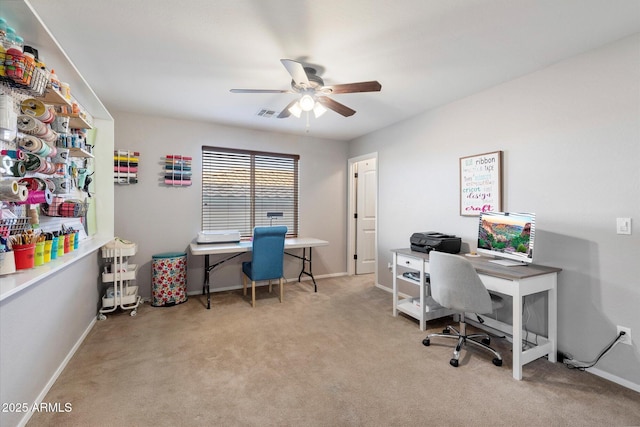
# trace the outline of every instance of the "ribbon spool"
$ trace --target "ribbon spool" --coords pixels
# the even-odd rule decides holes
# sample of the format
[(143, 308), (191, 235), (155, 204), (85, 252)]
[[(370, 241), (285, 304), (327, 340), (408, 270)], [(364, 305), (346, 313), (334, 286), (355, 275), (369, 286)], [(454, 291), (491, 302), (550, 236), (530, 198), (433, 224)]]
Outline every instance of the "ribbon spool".
[(4, 181), (0, 181), (0, 198), (6, 201), (19, 202), (27, 200), (28, 192), (26, 186), (22, 185), (16, 180), (6, 180)]
[(47, 160), (46, 162), (45, 160), (45, 168), (42, 172), (43, 174), (52, 175), (56, 172), (56, 166), (51, 162)]
[(24, 152), (20, 150), (1, 150), (0, 154), (4, 156), (7, 156), (13, 159), (20, 160), (24, 160), (25, 158)]
[(17, 161), (12, 165), (11, 169), (13, 173), (14, 177), (24, 177), (26, 173), (26, 169), (25, 162), (23, 161)]
[(22, 101), (21, 106), (21, 110), (23, 114), (31, 116), (36, 118), (46, 124), (52, 122), (55, 118), (55, 114), (51, 108), (49, 108), (43, 103), (37, 99), (29, 98)]
[(26, 200), (20, 202), (17, 204), (40, 204), (42, 203), (51, 204), (52, 200), (53, 200), (53, 196), (51, 192), (47, 190), (37, 190), (33, 191), (28, 191), (28, 195)]
[(37, 118), (22, 114), (18, 116), (17, 122), (18, 130), (22, 132), (27, 134), (36, 136), (46, 141), (47, 142), (54, 143), (57, 138), (56, 133), (51, 130), (48, 126)]
[(51, 178), (45, 178), (41, 179), (43, 180), (45, 184), (45, 188), (46, 188), (51, 192), (53, 193), (55, 189), (55, 184)]
[(28, 177), (30, 178), (24, 178), (20, 180), (19, 179), (19, 184), (24, 185), (25, 185), (27, 189), (31, 191), (42, 190), (46, 189), (47, 187), (45, 180), (44, 180), (40, 178), (32, 177)]
[(52, 147), (47, 144), (43, 144), (43, 149), (40, 151), (36, 153), (38, 155), (42, 157), (49, 157), (52, 151)]
[(18, 142), (19, 147), (24, 150), (32, 153), (36, 153), (42, 150), (45, 144), (37, 137), (33, 135), (25, 134)]
[(44, 142), (38, 138), (32, 135), (26, 135), (20, 139), (19, 144), (20, 148), (26, 151), (37, 155), (41, 157), (49, 157), (55, 155), (57, 152), (56, 148)]
[(45, 129), (45, 125), (39, 120), (33, 117), (25, 115), (19, 115), (17, 121), (18, 129), (22, 132), (32, 135), (37, 135), (46, 133)]
[(33, 172), (40, 171), (38, 170), (42, 167), (43, 159), (36, 155), (31, 153), (27, 153), (27, 158), (25, 162), (24, 163), (25, 166), (27, 171)]
[(20, 177), (24, 176), (26, 172), (24, 161), (15, 159), (7, 155), (3, 155), (0, 159), (0, 174), (5, 176)]

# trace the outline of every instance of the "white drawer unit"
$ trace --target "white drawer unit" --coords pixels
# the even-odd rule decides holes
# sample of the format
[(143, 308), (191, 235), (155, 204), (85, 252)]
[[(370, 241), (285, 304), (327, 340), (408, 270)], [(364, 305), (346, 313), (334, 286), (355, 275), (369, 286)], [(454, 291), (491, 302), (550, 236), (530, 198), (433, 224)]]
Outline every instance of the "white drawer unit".
[(422, 271), (425, 263), (422, 259), (413, 258), (405, 255), (397, 254), (397, 260), (395, 264), (418, 271)]
[[(419, 324), (420, 330), (425, 331), (427, 321), (453, 314), (453, 312), (440, 306), (431, 298), (429, 285), (426, 281), (426, 276), (429, 271), (429, 265), (425, 254), (413, 252), (411, 254), (401, 253), (394, 249), (393, 254), (393, 317), (397, 316), (399, 311), (418, 320)], [(409, 283), (418, 287), (418, 297), (403, 295), (399, 292), (398, 285), (398, 280)]]

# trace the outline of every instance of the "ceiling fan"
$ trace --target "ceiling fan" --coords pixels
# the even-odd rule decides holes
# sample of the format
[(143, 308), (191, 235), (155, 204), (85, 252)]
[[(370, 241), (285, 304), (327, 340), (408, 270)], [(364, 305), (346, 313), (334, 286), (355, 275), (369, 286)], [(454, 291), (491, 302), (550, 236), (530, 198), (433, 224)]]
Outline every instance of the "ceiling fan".
[(362, 92), (375, 92), (381, 90), (381, 84), (377, 81), (371, 81), (325, 86), (323, 80), (312, 67), (305, 67), (302, 63), (288, 59), (281, 59), (281, 62), (292, 77), (290, 90), (246, 89), (231, 89), (231, 93), (296, 93), (302, 95), (297, 99), (291, 101), (277, 117), (282, 119), (293, 115), (299, 118), (303, 111), (313, 111), (317, 118), (330, 109), (346, 117), (352, 116), (356, 111), (328, 97), (327, 95)]

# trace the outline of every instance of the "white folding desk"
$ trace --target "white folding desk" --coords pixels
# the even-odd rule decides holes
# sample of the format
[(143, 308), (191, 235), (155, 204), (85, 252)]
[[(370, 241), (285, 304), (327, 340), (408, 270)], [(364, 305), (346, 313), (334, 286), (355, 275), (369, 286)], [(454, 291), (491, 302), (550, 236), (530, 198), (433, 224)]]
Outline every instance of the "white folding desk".
[[(556, 362), (557, 355), (557, 275), (562, 269), (532, 264), (525, 266), (507, 267), (489, 262), (490, 258), (482, 257), (464, 257), (471, 262), (487, 289), (513, 298), (512, 307), (512, 325), (507, 324), (485, 316), (483, 325), (467, 318), (467, 322), (481, 328), (489, 327), (503, 332), (512, 335), (513, 377), (518, 380), (522, 380), (522, 369), (524, 365), (543, 356), (547, 355), (549, 361)], [(393, 268), (393, 315), (396, 316), (398, 311), (402, 311), (419, 319), (422, 331), (427, 318), (427, 304), (425, 291), (421, 289), (422, 309), (419, 317), (403, 308), (404, 302), (398, 300), (397, 279), (402, 277), (399, 267), (407, 269), (419, 270), (421, 283), (424, 283), (423, 275), (429, 272), (429, 257), (427, 253), (416, 252), (409, 249), (392, 249), (394, 259)], [(538, 337), (538, 345), (526, 350), (522, 350), (523, 326), (522, 318), (524, 296), (545, 292), (547, 297), (548, 337)], [(448, 315), (447, 311), (442, 311), (441, 317)], [(434, 314), (429, 318), (435, 318)]]
[[(218, 266), (247, 252), (252, 251), (252, 241), (242, 241), (238, 243), (200, 244), (193, 242), (190, 245), (190, 250), (193, 255), (201, 255), (205, 256), (205, 263), (203, 289), (203, 294), (207, 293), (207, 309), (210, 309), (210, 272)], [(312, 279), (314, 286), (314, 291), (317, 292), (317, 285), (312, 272), (312, 247), (328, 246), (329, 242), (315, 238), (287, 238), (285, 241), (285, 254), (302, 260), (302, 268), (298, 277), (299, 283), (303, 274), (308, 275)], [(212, 264), (210, 264), (209, 256), (217, 254), (231, 254), (231, 255)], [(286, 252), (287, 249), (299, 249), (303, 249), (303, 255), (301, 256)], [(305, 269), (308, 263), (308, 271)]]

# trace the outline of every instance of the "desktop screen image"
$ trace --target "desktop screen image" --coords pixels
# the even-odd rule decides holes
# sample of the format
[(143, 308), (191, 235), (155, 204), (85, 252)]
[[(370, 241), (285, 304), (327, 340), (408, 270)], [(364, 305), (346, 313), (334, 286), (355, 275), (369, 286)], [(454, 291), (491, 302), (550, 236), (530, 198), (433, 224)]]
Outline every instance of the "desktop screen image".
[(488, 255), (492, 255), (500, 258), (504, 258), (526, 263), (531, 263), (533, 260), (533, 254), (535, 230), (535, 214), (529, 213), (491, 212), (485, 212), (480, 215), (479, 223), (478, 244), (478, 252)]

